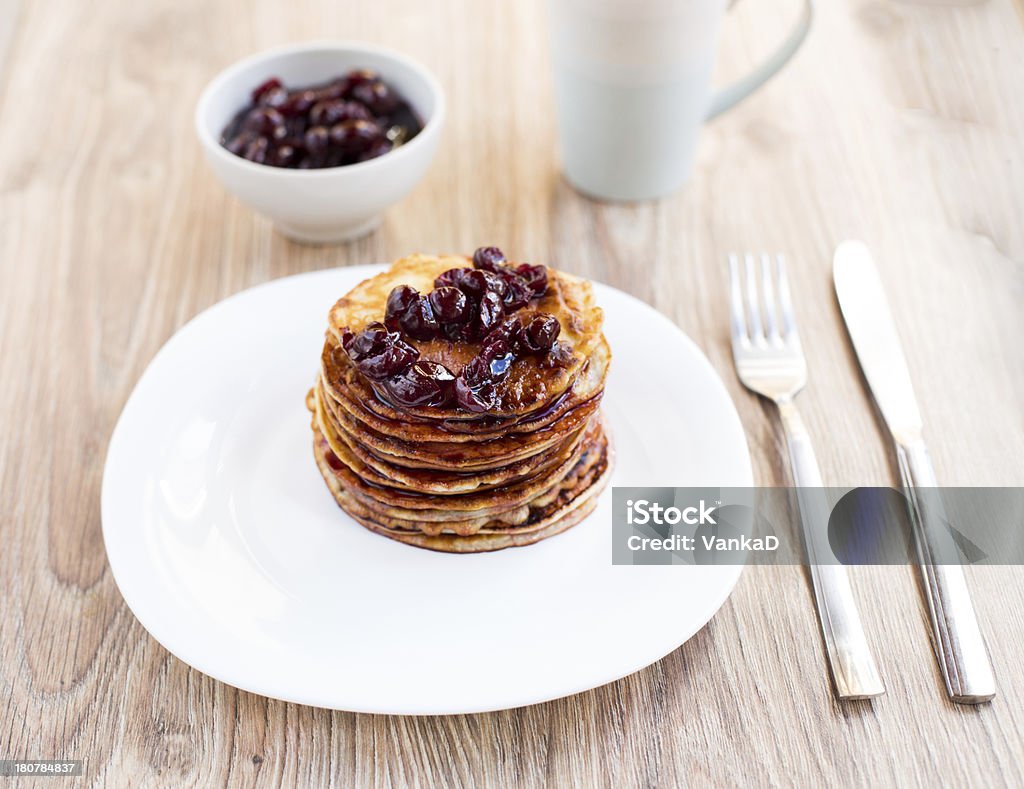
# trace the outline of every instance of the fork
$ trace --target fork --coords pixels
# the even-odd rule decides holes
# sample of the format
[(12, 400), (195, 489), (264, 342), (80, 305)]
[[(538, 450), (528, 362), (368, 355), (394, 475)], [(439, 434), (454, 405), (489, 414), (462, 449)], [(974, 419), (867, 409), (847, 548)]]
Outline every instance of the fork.
[(734, 361), (740, 381), (748, 389), (776, 403), (788, 446), (815, 602), (836, 695), (842, 699), (870, 698), (885, 692), (863, 630), (845, 567), (836, 560), (827, 539), (829, 510), (823, 490), (823, 482), (808, 433), (793, 401), (807, 383), (807, 367), (797, 330), (783, 255), (777, 255), (774, 276), (769, 255), (761, 255), (760, 273), (754, 255), (744, 254), (743, 276), (738, 255), (729, 255), (730, 274), (731, 328)]

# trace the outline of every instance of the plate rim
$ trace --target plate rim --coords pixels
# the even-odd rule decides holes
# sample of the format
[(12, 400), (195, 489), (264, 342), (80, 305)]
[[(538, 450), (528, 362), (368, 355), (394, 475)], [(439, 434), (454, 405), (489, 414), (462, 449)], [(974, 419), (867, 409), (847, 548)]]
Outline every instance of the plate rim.
[[(658, 655), (641, 665), (622, 671), (616, 669), (599, 681), (587, 680), (557, 693), (542, 693), (526, 698), (517, 692), (517, 700), (468, 706), (462, 705), (446, 708), (417, 709), (414, 703), (401, 711), (385, 706), (347, 704), (343, 706), (307, 697), (302, 694), (284, 694), (249, 684), (244, 686), (223, 675), (219, 669), (211, 669), (206, 659), (188, 654), (189, 650), (173, 646), (157, 632), (161, 629), (153, 617), (140, 615), (139, 598), (125, 592), (124, 575), (120, 575), (111, 557), (113, 492), (111, 461), (125, 428), (126, 416), (137, 397), (142, 383), (176, 340), (209, 314), (258, 291), (279, 286), (286, 282), (336, 275), (341, 272), (351, 272), (353, 276), (371, 276), (387, 267), (387, 263), (370, 263), (319, 269), (276, 278), (242, 289), (202, 309), (169, 336), (149, 361), (125, 400), (108, 440), (103, 465), (100, 502), (101, 529), (108, 567), (125, 605), (150, 637), (183, 663), (218, 681), (237, 689), (281, 701), (319, 708), (366, 714), (421, 716), (486, 713), (525, 707), (571, 696), (607, 685), (643, 670), (660, 661), (687, 642), (717, 614), (735, 589), (745, 565), (718, 565), (719, 570), (732, 569), (732, 576), (722, 587), (722, 592), (707, 609), (709, 613), (683, 635), (676, 631), (657, 649)], [(747, 486), (753, 484), (752, 458), (739, 414), (722, 378), (697, 343), (672, 320), (643, 300), (612, 286), (592, 280), (597, 289), (607, 289), (632, 302), (667, 326), (688, 346), (693, 357), (715, 385), (720, 388), (743, 452), (741, 474)]]

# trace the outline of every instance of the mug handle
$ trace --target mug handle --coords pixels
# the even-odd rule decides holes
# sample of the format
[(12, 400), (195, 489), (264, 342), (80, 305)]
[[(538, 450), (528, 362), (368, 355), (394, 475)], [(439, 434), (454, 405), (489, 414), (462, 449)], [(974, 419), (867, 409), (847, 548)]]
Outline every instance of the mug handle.
[(810, 30), (814, 9), (813, 0), (804, 0), (802, 13), (794, 27), (776, 50), (763, 62), (747, 75), (726, 86), (715, 91), (712, 95), (706, 121), (711, 119), (730, 109), (758, 89), (781, 69), (799, 49)]

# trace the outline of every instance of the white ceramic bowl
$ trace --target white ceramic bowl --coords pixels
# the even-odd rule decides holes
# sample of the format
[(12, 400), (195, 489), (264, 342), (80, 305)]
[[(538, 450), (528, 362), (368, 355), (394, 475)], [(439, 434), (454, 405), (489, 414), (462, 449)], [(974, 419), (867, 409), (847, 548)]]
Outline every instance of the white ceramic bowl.
[[(352, 239), (372, 231), (379, 224), (383, 211), (404, 197), (424, 175), (436, 151), (445, 115), (445, 100), (439, 83), (422, 65), (394, 51), (374, 45), (350, 42), (319, 42), (281, 47), (248, 57), (218, 74), (203, 91), (196, 109), (195, 126), (206, 157), (224, 186), (244, 203), (272, 219), (282, 234), (305, 243), (331, 243)], [(425, 125), (413, 140), (378, 158), (346, 166), (306, 170), (288, 169), (253, 163), (226, 150), (220, 143), (221, 132), (237, 112), (249, 102), (252, 89), (275, 75), (289, 88), (321, 83), (358, 67), (376, 71), (411, 104)]]

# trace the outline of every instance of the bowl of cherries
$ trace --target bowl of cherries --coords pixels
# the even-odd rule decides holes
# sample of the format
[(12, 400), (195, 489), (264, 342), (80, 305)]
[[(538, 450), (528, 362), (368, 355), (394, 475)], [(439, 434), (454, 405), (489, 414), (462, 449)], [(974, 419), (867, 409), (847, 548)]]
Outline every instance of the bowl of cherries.
[(445, 114), (444, 97), (439, 83), (422, 65), (396, 52), (374, 45), (344, 42), (291, 45), (252, 56), (226, 69), (211, 81), (199, 98), (195, 118), (196, 130), (208, 162), (225, 187), (241, 201), (272, 220), (280, 233), (304, 243), (335, 243), (363, 236), (379, 225), (384, 211), (407, 195), (423, 177), (436, 151)]

